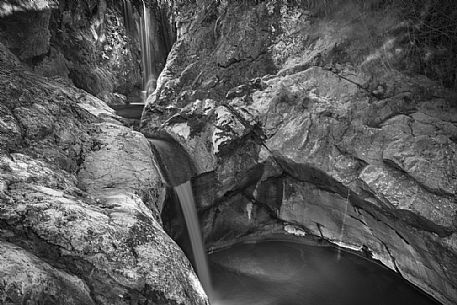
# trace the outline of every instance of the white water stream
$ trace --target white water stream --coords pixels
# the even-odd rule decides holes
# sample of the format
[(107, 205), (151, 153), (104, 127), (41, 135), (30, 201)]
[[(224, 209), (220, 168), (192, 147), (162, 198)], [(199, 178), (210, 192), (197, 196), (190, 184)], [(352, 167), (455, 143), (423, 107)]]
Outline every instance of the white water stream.
[(153, 75), (153, 59), (151, 35), (152, 28), (151, 25), (151, 19), (150, 10), (143, 1), (143, 10), (140, 22), (139, 31), (142, 58), (143, 70), (143, 90), (148, 92), (151, 80), (154, 76)]
[(204, 247), (195, 203), (192, 191), (191, 182), (188, 181), (173, 188), (178, 196), (185, 220), (191, 243), (192, 250), (194, 257), (196, 272), (207, 294), (211, 299), (212, 295), (212, 287), (208, 264), (207, 255)]
[[(156, 29), (152, 21), (151, 11), (149, 7), (148, 8), (143, 0), (142, 3), (142, 10), (140, 13), (139, 21), (137, 16), (135, 19), (134, 9), (130, 0), (123, 0), (123, 12), (124, 24), (127, 32), (132, 34), (138, 32), (141, 51), (141, 62), (142, 68), (143, 88), (142, 95), (143, 103), (147, 97), (155, 88), (155, 83), (156, 79), (154, 67), (154, 47), (153, 42), (154, 32)], [(136, 30), (135, 27), (135, 22), (136, 24)]]

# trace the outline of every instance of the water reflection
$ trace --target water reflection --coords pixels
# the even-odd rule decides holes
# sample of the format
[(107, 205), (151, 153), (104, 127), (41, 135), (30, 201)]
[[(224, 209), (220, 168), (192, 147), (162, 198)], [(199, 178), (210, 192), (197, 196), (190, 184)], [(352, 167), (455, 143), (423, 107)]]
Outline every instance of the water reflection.
[(213, 253), (210, 257), (211, 267), (214, 289), (217, 296), (217, 301), (211, 304), (226, 305), (325, 305), (391, 305), (395, 304), (412, 305), (438, 304), (402, 279), (390, 270), (355, 255), (344, 252), (339, 255), (335, 249), (327, 247), (315, 247), (287, 241), (263, 241), (256, 244), (241, 244)]

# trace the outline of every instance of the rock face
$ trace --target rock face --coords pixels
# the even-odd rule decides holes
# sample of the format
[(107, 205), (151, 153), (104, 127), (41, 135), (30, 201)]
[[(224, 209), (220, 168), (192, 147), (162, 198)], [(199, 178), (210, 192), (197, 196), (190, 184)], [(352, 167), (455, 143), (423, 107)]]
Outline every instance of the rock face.
[[(59, 8), (52, 11), (52, 18), (50, 24), (52, 31), (51, 46), (55, 53), (63, 55), (65, 65), (68, 70), (68, 74), (62, 76), (70, 79), (78, 87), (110, 103), (116, 104), (120, 102), (113, 93), (130, 96), (135, 89), (139, 89), (141, 84), (139, 44), (125, 31), (120, 6), (109, 5), (104, 0), (82, 3), (68, 1), (59, 1)], [(47, 65), (51, 64), (51, 72), (57, 61), (50, 56), (48, 62), (43, 62), (35, 68), (46, 73)]]
[[(79, 2), (62, 0), (58, 1), (16, 1), (10, 0), (0, 6), (0, 38), (7, 47), (37, 73), (49, 77), (63, 79), (113, 105), (140, 101), (139, 93), (142, 89), (141, 60), (138, 26), (142, 4), (134, 1), (131, 19), (131, 28), (127, 29), (126, 18), (123, 14), (123, 2), (108, 2), (104, 0), (94, 0)], [(150, 23), (155, 25), (153, 34), (155, 43), (156, 65), (159, 72), (164, 66), (166, 57), (174, 40), (170, 3), (153, 1), (147, 5), (152, 6), (155, 13), (151, 18)]]
[[(415, 6), (415, 10), (424, 10), (423, 20), (414, 20), (401, 8), (379, 0), (364, 4), (356, 1), (301, 2), (277, 1), (230, 2), (226, 1), (177, 1), (178, 39), (158, 80), (157, 89), (149, 98), (142, 120), (142, 133), (161, 138), (171, 137), (185, 148), (195, 165), (197, 173), (194, 183), (208, 245), (231, 241), (254, 232), (270, 232), (279, 228), (297, 234), (312, 234), (340, 245), (368, 253), (444, 304), (457, 303), (457, 196), (457, 115), (456, 94), (438, 83), (449, 84), (427, 70), (439, 62), (439, 56), (431, 50), (430, 56), (434, 58), (425, 69), (419, 67), (427, 46), (418, 42), (416, 53), (412, 54), (407, 34), (411, 28), (417, 29), (435, 8)], [(448, 51), (453, 47), (443, 44), (443, 50)]]
[[(0, 255), (0, 301), (6, 304), (206, 304), (207, 299), (184, 253), (162, 229), (159, 213), (165, 201), (165, 225), (173, 230), (180, 230), (154, 160), (153, 151), (163, 149), (168, 157), (161, 160), (161, 167), (180, 169), (168, 155), (178, 143), (186, 150), (178, 158), (190, 163), (185, 170), (165, 180), (172, 185), (181, 183), (194, 173), (195, 195), (200, 207), (205, 239), (210, 247), (232, 242), (240, 237), (281, 231), (303, 237), (312, 236), (365, 253), (388, 266), (444, 304), (457, 303), (457, 118), (455, 68), (454, 18), (447, 18), (443, 28), (441, 10), (456, 14), (452, 1), (418, 3), (404, 9), (391, 1), (213, 1), (207, 0), (145, 1), (155, 11), (158, 71), (165, 65), (143, 116), (142, 133), (160, 140), (151, 140), (121, 124), (120, 119), (101, 99), (114, 105), (134, 100), (141, 83), (138, 40), (134, 30), (121, 15), (121, 4), (103, 0), (75, 1), (8, 1), (0, 4)], [(142, 3), (131, 1), (137, 15)], [(175, 36), (174, 23), (177, 27), (177, 41), (167, 55)], [(164, 139), (174, 145), (159, 146)]]
[(1, 39), (9, 49), (15, 50), (16, 55), (22, 60), (30, 60), (35, 57), (43, 55), (47, 53), (49, 48), (50, 33), (48, 27), (49, 21), (51, 14), (48, 6), (44, 6), (42, 10), (36, 10), (30, 11), (25, 9), (17, 12), (13, 11), (7, 15), (2, 17), (1, 28)]
[(9, 304), (207, 304), (207, 298), (189, 262), (177, 245), (162, 229), (158, 209), (164, 199), (164, 188), (153, 162), (153, 155), (147, 139), (141, 134), (122, 125), (112, 109), (99, 99), (63, 81), (58, 81), (35, 74), (8, 50), (9, 45), (0, 44), (0, 260), (0, 303)]
[(0, 255), (3, 265), (0, 273), (6, 285), (2, 288), (6, 292), (1, 294), (1, 300), (3, 304), (18, 304), (22, 302), (24, 293), (28, 294), (27, 298), (37, 303), (54, 304), (95, 304), (90, 297), (90, 291), (83, 281), (74, 276), (65, 273), (53, 267), (21, 248), (5, 242), (0, 245)]

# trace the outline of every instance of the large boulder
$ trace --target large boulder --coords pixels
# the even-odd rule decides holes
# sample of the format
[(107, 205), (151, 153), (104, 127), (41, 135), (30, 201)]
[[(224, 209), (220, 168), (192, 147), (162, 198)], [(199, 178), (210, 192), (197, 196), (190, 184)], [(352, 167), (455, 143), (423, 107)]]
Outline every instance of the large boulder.
[(92, 144), (91, 151), (86, 154), (78, 172), (79, 186), (91, 193), (96, 193), (108, 189), (122, 188), (134, 192), (139, 192), (146, 189), (153, 188), (157, 188), (160, 179), (154, 164), (154, 158), (148, 140), (141, 134), (126, 127), (111, 123), (93, 124), (92, 137)]

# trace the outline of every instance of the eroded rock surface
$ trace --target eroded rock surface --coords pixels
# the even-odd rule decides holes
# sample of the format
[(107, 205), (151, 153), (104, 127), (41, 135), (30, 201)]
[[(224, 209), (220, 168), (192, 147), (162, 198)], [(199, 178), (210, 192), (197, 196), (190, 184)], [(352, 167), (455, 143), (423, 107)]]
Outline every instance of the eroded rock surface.
[(0, 272), (3, 281), (1, 288), (1, 301), (5, 304), (10, 304), (21, 303), (25, 294), (29, 300), (37, 303), (54, 304), (95, 304), (90, 297), (90, 291), (83, 281), (73, 275), (67, 274), (53, 267), (21, 248), (5, 242), (0, 243), (0, 256), (2, 260), (2, 268)]
[[(83, 2), (60, 0), (21, 1), (10, 0), (0, 3), (0, 38), (2, 43), (37, 73), (51, 78), (64, 80), (86, 91), (112, 105), (143, 101), (140, 92), (143, 88), (140, 46), (140, 18), (143, 8), (143, 1), (129, 1), (131, 9), (128, 16), (123, 16), (125, 1), (113, 2), (102, 0), (92, 0)], [(170, 1), (145, 1), (153, 12), (149, 21), (152, 27), (151, 38), (154, 42), (153, 51), (154, 56), (153, 63), (156, 76), (163, 69), (167, 55), (175, 39), (174, 21)]]
[(277, 1), (236, 2), (186, 1), (186, 6), (178, 6), (178, 38), (142, 118), (142, 132), (157, 137), (171, 136), (183, 146), (196, 165), (195, 192), (201, 207), (201, 214), (207, 241), (210, 245), (232, 240), (260, 231), (270, 231), (282, 225), (289, 232), (312, 234), (340, 245), (368, 253), (446, 305), (457, 302), (457, 253), (453, 242), (457, 229), (457, 145), (457, 109), (455, 93), (441, 86), (417, 70), (405, 37), (409, 26), (402, 11), (379, 2), (365, 5), (351, 1), (320, 4)]
[(153, 156), (147, 139), (141, 134), (123, 126), (114, 113), (104, 102), (77, 88), (35, 74), (25, 67), (4, 46), (0, 45), (0, 226), (0, 272), (2, 279), (0, 286), (0, 301), (6, 304), (156, 304), (207, 304), (207, 298), (189, 262), (180, 249), (161, 227), (158, 209), (163, 200), (164, 188), (152, 160)]

